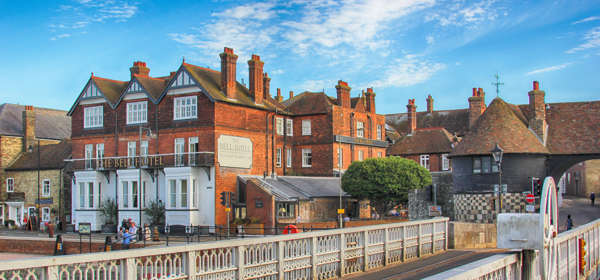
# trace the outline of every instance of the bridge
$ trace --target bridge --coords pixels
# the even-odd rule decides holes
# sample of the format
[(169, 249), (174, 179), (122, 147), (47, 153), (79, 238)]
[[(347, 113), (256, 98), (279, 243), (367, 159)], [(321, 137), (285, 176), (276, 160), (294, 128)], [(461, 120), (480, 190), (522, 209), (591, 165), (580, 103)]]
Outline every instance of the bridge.
[[(352, 278), (361, 279), (368, 273), (410, 265), (421, 266), (420, 270), (435, 267), (444, 269), (445, 256), (457, 255), (456, 251), (448, 251), (448, 218), (437, 218), (427, 220), (310, 232), (278, 236), (219, 241), (189, 245), (170, 246), (77, 255), (35, 258), (0, 262), (0, 280), (9, 279), (77, 280), (84, 279), (195, 279), (199, 280), (236, 279), (326, 279)], [(598, 279), (600, 275), (600, 219), (557, 235), (558, 211), (556, 200), (556, 191), (552, 179), (546, 178), (540, 214), (500, 214), (498, 221), (499, 247), (507, 248), (518, 242), (521, 249), (478, 259), (466, 255), (467, 264), (432, 275), (428, 279)], [(526, 227), (503, 234), (503, 221), (526, 223)], [(535, 218), (539, 221), (539, 231), (533, 230), (534, 234), (525, 239), (517, 236), (535, 228)], [(534, 243), (537, 250), (530, 249), (530, 242)], [(413, 270), (412, 276), (420, 275)]]

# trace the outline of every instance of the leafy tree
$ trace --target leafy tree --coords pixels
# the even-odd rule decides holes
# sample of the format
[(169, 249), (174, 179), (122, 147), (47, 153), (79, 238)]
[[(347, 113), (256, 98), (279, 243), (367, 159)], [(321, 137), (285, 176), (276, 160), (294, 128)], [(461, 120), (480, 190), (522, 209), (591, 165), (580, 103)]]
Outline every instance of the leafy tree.
[(408, 202), (408, 191), (415, 189), (419, 189), (425, 186), (431, 185), (432, 181), (429, 171), (415, 162), (405, 158), (391, 156), (386, 158), (372, 158), (361, 161), (357, 161), (352, 163), (342, 177), (342, 187), (345, 192), (359, 199), (369, 199), (372, 206), (374, 206), (378, 213), (385, 214), (395, 204)]

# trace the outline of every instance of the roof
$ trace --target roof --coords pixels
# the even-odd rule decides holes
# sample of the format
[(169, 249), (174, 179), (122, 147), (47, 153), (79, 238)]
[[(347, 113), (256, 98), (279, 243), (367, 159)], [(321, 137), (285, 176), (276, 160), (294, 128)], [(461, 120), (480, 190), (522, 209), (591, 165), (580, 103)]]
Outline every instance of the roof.
[(535, 133), (528, 128), (526, 123), (519, 116), (514, 110), (519, 107), (509, 105), (500, 98), (495, 98), (486, 110), (478, 119), (473, 127), (456, 147), (450, 155), (453, 156), (485, 154), (490, 154), (496, 143), (503, 149), (505, 154), (515, 153), (538, 154), (548, 154), (549, 150), (545, 147)]
[(332, 99), (323, 92), (312, 92), (306, 91), (297, 95), (292, 98), (282, 102), (282, 105), (286, 106), (286, 110), (292, 113), (301, 115), (304, 114), (310, 114), (327, 113), (330, 109), (333, 104)]
[(152, 100), (156, 103), (160, 99), (161, 95), (165, 89), (171, 77), (154, 78), (142, 75), (135, 74), (134, 77), (141, 85), (146, 91)]
[(116, 106), (119, 101), (121, 96), (127, 87), (128, 82), (124, 81), (120, 81), (93, 76), (89, 79), (91, 79), (106, 99), (110, 102), (112, 106)]
[[(589, 102), (551, 103), (547, 104), (546, 111), (546, 119), (548, 126), (546, 147), (554, 154), (600, 154), (600, 101), (591, 101)], [(520, 108), (526, 112), (528, 105), (521, 105)]]
[[(37, 138), (48, 139), (57, 139), (55, 140), (68, 139), (71, 137), (71, 121), (70, 117), (66, 115), (66, 111), (44, 108), (34, 107), (35, 117), (36, 115), (35, 128), (35, 133)], [(0, 106), (0, 135), (19, 136), (24, 136), (22, 114), (25, 108), (21, 105), (11, 104), (6, 103), (1, 105)]]
[(62, 169), (65, 165), (65, 159), (71, 158), (71, 144), (70, 140), (60, 141), (60, 144), (43, 145), (40, 147), (39, 154), (39, 166), (38, 163), (38, 152), (37, 147), (31, 152), (22, 153), (16, 161), (5, 170), (10, 171), (26, 170), (47, 169)]
[(455, 141), (453, 136), (444, 128), (439, 127), (437, 128), (430, 128), (418, 129), (411, 135), (404, 136), (393, 145), (388, 148), (386, 154), (393, 155), (429, 154), (438, 153), (450, 153), (452, 150), (452, 146)]
[(274, 195), (277, 201), (288, 201), (307, 200), (320, 197), (339, 197), (341, 192), (342, 196), (347, 197), (348, 195), (340, 189), (340, 177), (315, 177), (293, 176), (262, 177), (256, 176), (241, 175), (239, 177), (243, 180), (250, 180), (256, 183), (260, 186)]
[[(465, 135), (469, 129), (468, 126), (469, 123), (468, 118), (468, 109), (459, 109), (455, 110), (446, 110), (434, 111), (433, 113), (429, 113), (426, 111), (416, 113), (417, 117), (417, 128), (423, 128), (442, 127), (452, 134), (455, 134), (459, 136)], [(401, 135), (406, 135), (408, 132), (408, 117), (407, 113), (400, 113), (396, 114), (390, 114), (386, 115), (386, 123), (392, 127)]]

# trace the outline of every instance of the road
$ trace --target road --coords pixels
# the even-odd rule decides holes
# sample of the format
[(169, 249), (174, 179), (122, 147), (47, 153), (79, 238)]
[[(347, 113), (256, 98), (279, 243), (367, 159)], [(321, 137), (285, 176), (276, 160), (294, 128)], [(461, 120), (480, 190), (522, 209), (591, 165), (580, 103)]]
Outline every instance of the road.
[(365, 273), (358, 273), (344, 277), (344, 279), (377, 280), (397, 280), (420, 279), (463, 265), (497, 254), (506, 252), (506, 250), (494, 249), (475, 249), (471, 250), (449, 250), (443, 253), (420, 259), (410, 262), (389, 266), (384, 269), (375, 270)]
[(567, 215), (571, 214), (574, 224), (574, 228), (585, 224), (597, 219), (600, 219), (600, 206), (597, 200), (595, 206), (591, 206), (590, 200), (586, 198), (570, 197), (565, 197), (561, 206), (559, 209), (559, 232), (562, 232), (566, 230)]

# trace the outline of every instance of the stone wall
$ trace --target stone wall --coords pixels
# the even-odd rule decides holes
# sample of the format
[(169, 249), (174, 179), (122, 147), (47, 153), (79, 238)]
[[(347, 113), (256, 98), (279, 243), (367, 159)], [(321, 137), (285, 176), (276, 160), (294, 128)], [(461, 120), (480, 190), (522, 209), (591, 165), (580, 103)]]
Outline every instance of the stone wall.
[[(65, 182), (65, 178), (61, 178), (61, 174), (60, 170), (40, 170), (40, 200), (48, 202), (50, 198), (53, 203), (44, 203), (39, 206), (42, 207), (49, 207), (55, 211), (52, 216), (56, 215), (58, 212), (59, 201), (64, 205), (65, 196), (64, 192), (60, 197), (59, 193), (61, 189), (61, 184), (70, 188), (70, 181)], [(35, 204), (38, 197), (38, 190), (37, 185), (38, 181), (37, 170), (33, 171), (9, 171), (5, 173), (7, 178), (14, 178), (14, 192), (21, 192), (25, 194), (24, 206), (26, 212), (28, 207), (35, 207)], [(50, 180), (50, 196), (44, 196), (42, 188), (44, 179)], [(4, 193), (5, 193), (6, 188), (4, 188)]]
[(495, 224), (468, 223), (462, 222), (450, 222), (448, 225), (448, 235), (449, 239), (448, 242), (449, 248), (456, 249), (481, 248), (496, 248), (497, 241), (496, 238), (497, 233)]
[[(25, 237), (0, 237), (0, 251), (4, 252), (33, 254), (46, 255), (53, 255), (56, 242), (56, 238), (43, 238), (35, 237), (37, 238)], [(84, 253), (89, 253), (90, 251), (89, 239), (84, 235), (80, 249), (80, 245), (79, 240), (63, 240), (63, 244), (66, 255)], [(91, 252), (104, 252), (104, 242), (99, 242), (92, 239)], [(130, 245), (130, 248), (140, 248), (144, 247), (143, 242), (138, 242)], [(117, 242), (112, 244), (112, 250), (121, 250), (121, 244)]]
[[(453, 191), (452, 174), (449, 172), (432, 172), (432, 184), (436, 186), (436, 195), (437, 205), (441, 206), (442, 210), (442, 216), (451, 217), (451, 220), (454, 215)], [(422, 189), (414, 190), (409, 193), (409, 218), (412, 220), (429, 218), (429, 206), (434, 205), (433, 192), (433, 186), (429, 186)]]

